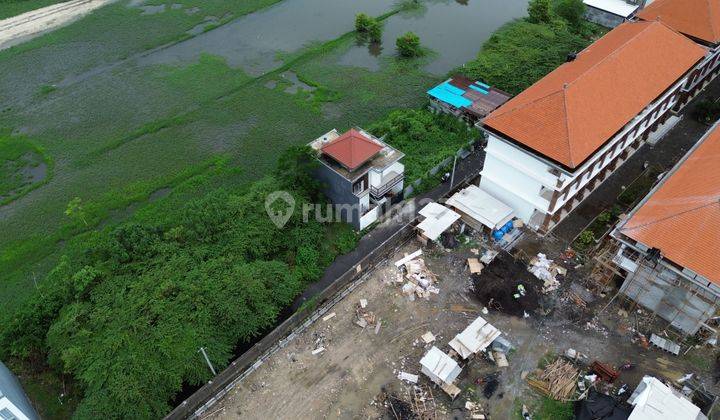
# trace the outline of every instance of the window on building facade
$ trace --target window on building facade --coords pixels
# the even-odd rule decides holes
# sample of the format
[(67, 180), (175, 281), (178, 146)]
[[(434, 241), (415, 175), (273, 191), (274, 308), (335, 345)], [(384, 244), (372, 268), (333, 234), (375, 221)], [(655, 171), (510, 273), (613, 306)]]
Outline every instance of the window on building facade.
[(14, 420), (18, 418), (12, 414), (7, 408), (5, 408), (0, 410), (0, 419), (5, 420)]

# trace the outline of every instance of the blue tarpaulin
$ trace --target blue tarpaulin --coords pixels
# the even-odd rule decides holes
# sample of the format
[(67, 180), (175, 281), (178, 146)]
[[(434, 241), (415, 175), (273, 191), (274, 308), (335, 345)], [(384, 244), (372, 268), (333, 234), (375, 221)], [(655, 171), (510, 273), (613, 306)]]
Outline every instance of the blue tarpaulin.
[(427, 94), (439, 100), (447, 103), (458, 108), (468, 106), (472, 104), (472, 101), (462, 96), (465, 92), (465, 91), (450, 84), (448, 80), (426, 92), (429, 93)]

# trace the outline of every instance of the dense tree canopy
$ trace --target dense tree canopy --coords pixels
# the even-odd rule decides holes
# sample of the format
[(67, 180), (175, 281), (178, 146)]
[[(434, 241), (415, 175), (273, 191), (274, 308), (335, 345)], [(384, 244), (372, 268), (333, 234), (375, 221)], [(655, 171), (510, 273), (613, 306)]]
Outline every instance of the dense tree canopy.
[(68, 253), (40, 286), (31, 303), (13, 317), (11, 323), (0, 331), (0, 356), (46, 355), (51, 366), (74, 376), (85, 393), (75, 414), (79, 418), (158, 418), (168, 412), (172, 398), (184, 384), (201, 384), (212, 376), (197, 349), (204, 346), (212, 362), (220, 369), (228, 364), (237, 345), (252, 338), (275, 322), (280, 311), (341, 252), (347, 252), (355, 243), (355, 234), (345, 225), (323, 225), (314, 221), (304, 223), (298, 210), (281, 230), (267, 216), (264, 205), (267, 194), (277, 190), (291, 190), (298, 207), (309, 200), (307, 193), (314, 186), (305, 175), (309, 164), (302, 149), (285, 156), (284, 163), (294, 162), (283, 180), (266, 178), (239, 192), (231, 192), (221, 189), (186, 204), (161, 223), (131, 220), (114, 228), (92, 233), (69, 245)]
[(384, 140), (404, 153), (405, 177), (409, 183), (425, 176), (428, 171), (469, 143), (479, 137), (478, 131), (455, 118), (447, 115), (438, 115), (424, 109), (405, 109), (391, 112), (387, 117), (370, 126), (369, 130), (376, 136), (384, 136)]
[[(575, 13), (583, 13), (576, 10), (572, 11), (573, 5), (568, 5), (566, 9), (564, 3), (575, 3), (575, 1), (559, 0), (553, 3), (558, 13), (562, 10), (563, 16), (550, 15), (550, 21), (537, 23), (537, 16), (510, 22), (496, 32), (486, 41), (476, 59), (469, 62), (458, 71), (471, 78), (480, 80), (513, 94), (519, 93), (566, 61), (568, 54), (581, 51), (602, 34), (604, 29), (581, 19), (577, 23), (566, 19), (575, 19)], [(539, 6), (544, 10), (544, 5)]]

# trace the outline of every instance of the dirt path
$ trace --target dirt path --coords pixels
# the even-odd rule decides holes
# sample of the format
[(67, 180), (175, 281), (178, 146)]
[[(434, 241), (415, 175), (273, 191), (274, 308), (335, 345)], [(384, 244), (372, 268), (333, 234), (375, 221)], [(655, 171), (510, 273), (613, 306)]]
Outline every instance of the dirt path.
[(2, 20), (0, 20), (0, 50), (6, 49), (63, 26), (89, 13), (98, 8), (111, 3), (116, 0), (72, 0), (24, 13), (20, 15)]

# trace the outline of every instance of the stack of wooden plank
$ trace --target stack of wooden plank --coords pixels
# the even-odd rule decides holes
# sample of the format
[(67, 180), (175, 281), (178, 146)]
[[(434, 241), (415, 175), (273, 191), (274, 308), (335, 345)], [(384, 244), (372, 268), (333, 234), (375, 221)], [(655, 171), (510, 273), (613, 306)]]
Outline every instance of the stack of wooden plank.
[(556, 400), (566, 401), (570, 400), (574, 396), (580, 371), (570, 363), (561, 359), (557, 359), (556, 361), (548, 365), (544, 370), (539, 372), (535, 378), (528, 376), (528, 381), (529, 385), (541, 393)]

